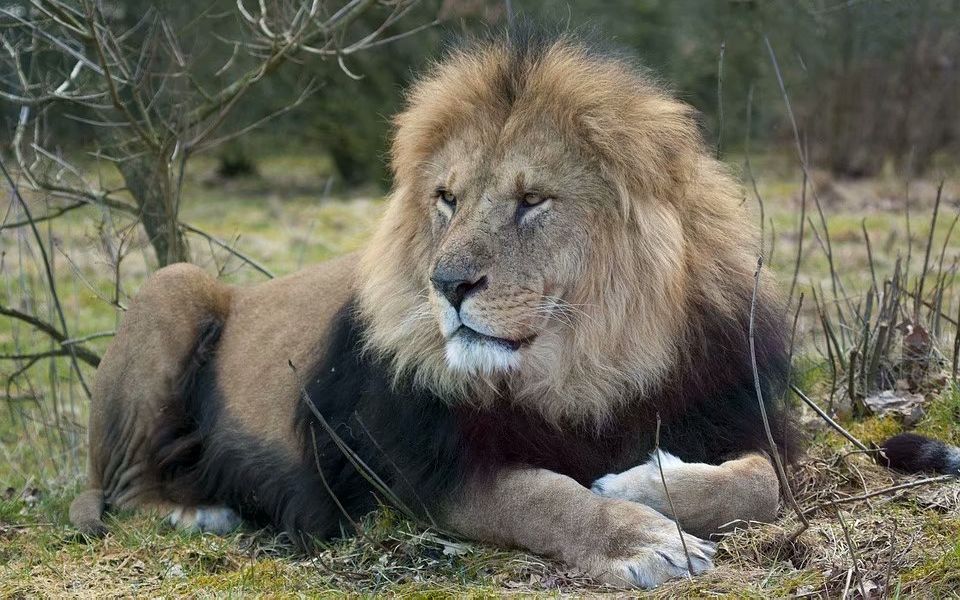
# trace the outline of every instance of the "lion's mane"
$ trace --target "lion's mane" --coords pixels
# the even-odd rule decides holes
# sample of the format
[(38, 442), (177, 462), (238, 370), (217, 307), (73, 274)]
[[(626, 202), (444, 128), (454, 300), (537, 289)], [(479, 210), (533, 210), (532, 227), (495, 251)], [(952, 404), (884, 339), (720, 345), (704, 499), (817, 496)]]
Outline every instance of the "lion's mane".
[[(607, 419), (625, 402), (656, 392), (703, 340), (703, 328), (729, 321), (734, 338), (739, 335), (752, 287), (758, 245), (751, 218), (742, 206), (740, 190), (722, 164), (709, 155), (699, 133), (693, 109), (673, 97), (628, 60), (595, 52), (567, 35), (552, 39), (509, 38), (469, 45), (435, 66), (410, 91), (406, 108), (397, 118), (392, 154), (395, 185), (386, 214), (362, 262), (360, 311), (367, 324), (368, 346), (393, 362), (397, 376), (409, 376), (447, 399), (495, 400), (499, 396), (532, 406), (551, 419)], [(564, 339), (563, 351), (533, 356), (521, 371), (503, 381), (459, 375), (444, 364), (444, 342), (435, 323), (422, 317), (427, 310), (427, 273), (431, 263), (429, 222), (423, 215), (421, 199), (429, 194), (424, 169), (447, 138), (461, 130), (478, 131), (478, 143), (506, 128), (522, 127), (545, 113), (561, 126), (566, 143), (579, 145), (588, 156), (595, 156), (612, 188), (619, 192), (619, 215), (593, 234), (594, 243), (581, 279), (567, 300), (578, 308), (574, 331)], [(721, 356), (711, 356), (700, 367), (707, 373)]]

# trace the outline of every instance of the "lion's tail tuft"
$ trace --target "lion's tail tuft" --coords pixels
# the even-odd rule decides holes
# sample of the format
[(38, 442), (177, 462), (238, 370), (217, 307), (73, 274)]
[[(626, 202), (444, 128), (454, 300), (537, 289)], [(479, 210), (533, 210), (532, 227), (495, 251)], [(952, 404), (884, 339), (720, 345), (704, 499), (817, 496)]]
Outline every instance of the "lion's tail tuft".
[(920, 472), (935, 472), (960, 475), (960, 448), (937, 440), (913, 433), (903, 433), (890, 438), (881, 444), (880, 448), (882, 452), (878, 457), (878, 461), (882, 464), (896, 470), (915, 473)]

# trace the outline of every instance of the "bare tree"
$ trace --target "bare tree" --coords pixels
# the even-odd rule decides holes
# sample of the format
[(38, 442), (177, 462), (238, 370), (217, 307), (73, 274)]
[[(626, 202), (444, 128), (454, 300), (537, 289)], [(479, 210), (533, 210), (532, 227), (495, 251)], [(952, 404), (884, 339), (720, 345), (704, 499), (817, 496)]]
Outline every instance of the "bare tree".
[[(285, 63), (311, 55), (335, 58), (346, 74), (351, 75), (344, 58), (418, 31), (432, 22), (390, 36), (386, 33), (420, 0), (349, 0), (341, 3), (318, 0), (260, 0), (254, 10), (240, 0), (225, 14), (214, 0), (187, 24), (177, 27), (166, 14), (150, 4), (135, 21), (127, 14), (129, 3), (111, 3), (106, 0), (32, 0), (21, 10), (0, 7), (0, 34), (4, 53), (0, 61), (0, 98), (20, 107), (11, 150), (26, 191), (44, 192), (61, 202), (61, 211), (93, 204), (139, 217), (160, 266), (191, 259), (184, 225), (179, 221), (185, 167), (191, 157), (237, 137), (300, 105), (319, 85), (309, 80), (285, 105), (262, 118), (237, 126), (230, 116), (249, 92)], [(93, 129), (99, 158), (114, 163), (124, 182), (124, 189), (110, 189), (88, 181), (81, 171), (46, 141), (44, 127), (50, 115), (64, 115)], [(209, 86), (211, 65), (202, 65), (186, 49), (184, 28), (191, 37), (216, 38), (227, 59), (213, 72), (221, 85)], [(357, 19), (376, 8), (386, 15), (372, 30), (355, 33)], [(236, 40), (199, 30), (233, 17)]]

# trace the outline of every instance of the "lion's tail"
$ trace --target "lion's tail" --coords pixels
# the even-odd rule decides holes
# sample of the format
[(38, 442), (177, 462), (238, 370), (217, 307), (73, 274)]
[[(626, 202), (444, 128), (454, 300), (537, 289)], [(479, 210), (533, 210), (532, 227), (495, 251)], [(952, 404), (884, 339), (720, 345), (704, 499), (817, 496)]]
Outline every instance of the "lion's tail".
[(105, 504), (104, 499), (104, 493), (102, 489), (87, 489), (82, 492), (74, 499), (69, 508), (69, 520), (83, 534), (96, 537), (102, 537), (108, 529), (102, 520)]
[(897, 470), (914, 473), (919, 472), (935, 472), (949, 474), (960, 475), (960, 448), (943, 442), (913, 433), (903, 433), (890, 438), (881, 444), (882, 453), (877, 457), (880, 463)]

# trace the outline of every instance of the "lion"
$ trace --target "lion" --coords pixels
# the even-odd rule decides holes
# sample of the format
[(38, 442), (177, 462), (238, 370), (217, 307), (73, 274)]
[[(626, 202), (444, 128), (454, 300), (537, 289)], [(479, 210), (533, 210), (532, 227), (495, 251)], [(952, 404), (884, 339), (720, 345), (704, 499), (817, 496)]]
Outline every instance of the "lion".
[(233, 288), (188, 264), (171, 265), (152, 274), (131, 304), (96, 373), (90, 419), (88, 487), (69, 509), (74, 526), (91, 535), (105, 533), (104, 509), (135, 507), (162, 510), (178, 527), (225, 533), (243, 521), (276, 527), (304, 546), (348, 532), (351, 521), (386, 501), (432, 525), (481, 542), (523, 549), (562, 561), (610, 585), (654, 587), (667, 579), (710, 570), (716, 546), (706, 538), (731, 523), (775, 519), (781, 494), (772, 456), (793, 446), (793, 429), (781, 402), (788, 359), (782, 314), (775, 294), (753, 284), (759, 243), (736, 181), (705, 147), (694, 112), (628, 59), (593, 49), (569, 33), (552, 37), (497, 36), (452, 50), (413, 85), (395, 124), (390, 160), (394, 181), (382, 219), (366, 249), (257, 285)]

